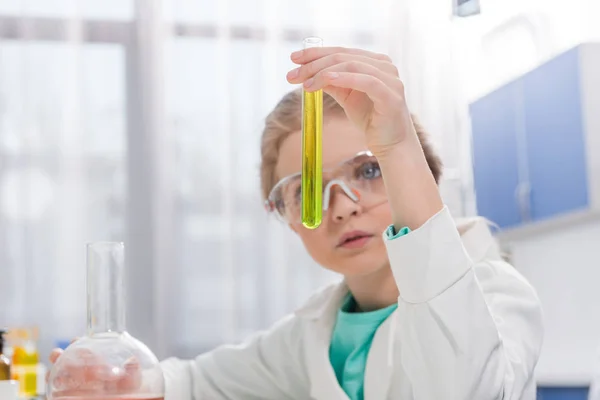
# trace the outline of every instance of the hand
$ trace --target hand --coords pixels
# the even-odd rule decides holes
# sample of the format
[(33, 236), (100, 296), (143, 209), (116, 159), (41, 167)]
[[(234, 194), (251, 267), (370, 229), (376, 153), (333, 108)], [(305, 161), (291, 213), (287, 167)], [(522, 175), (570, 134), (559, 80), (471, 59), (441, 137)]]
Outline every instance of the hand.
[[(63, 349), (59, 348), (54, 348), (51, 352), (49, 356), (49, 361), (52, 367), (55, 363), (56, 363), (63, 352)], [(45, 375), (45, 380), (46, 384), (48, 383), (50, 375), (51, 369), (48, 369), (48, 370)], [(72, 339), (70, 343), (71, 344), (72, 344), (78, 340), (77, 336), (76, 338)]]
[[(107, 364), (102, 357), (85, 348), (69, 349), (65, 355), (62, 349), (54, 349), (51, 353), (49, 359), (51, 364), (61, 363), (59, 371), (50, 382), (51, 370), (46, 375), (46, 382), (50, 387), (55, 397), (70, 396), (86, 396), (112, 394), (116, 395), (129, 393), (138, 389), (141, 384), (141, 369), (139, 364), (133, 357), (125, 363), (118, 373), (115, 373), (113, 368)], [(69, 358), (61, 359), (68, 354)], [(77, 338), (70, 343), (75, 343)]]
[(415, 129), (405, 100), (404, 86), (398, 75), (398, 70), (387, 56), (357, 49), (331, 48), (322, 47), (306, 49), (292, 54), (292, 61), (301, 66), (288, 73), (287, 78), (290, 83), (302, 83), (306, 91), (314, 91), (322, 89), (333, 97), (344, 109), (348, 118), (367, 135), (367, 143), (370, 151), (379, 158), (389, 153), (391, 149), (407, 142), (418, 145)]

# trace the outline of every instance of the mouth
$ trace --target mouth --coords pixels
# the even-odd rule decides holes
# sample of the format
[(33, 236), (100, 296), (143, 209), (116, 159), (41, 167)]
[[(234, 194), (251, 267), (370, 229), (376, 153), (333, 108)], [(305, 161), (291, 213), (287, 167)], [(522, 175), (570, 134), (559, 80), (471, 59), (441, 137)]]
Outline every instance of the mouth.
[(366, 245), (374, 235), (365, 232), (357, 231), (353, 231), (355, 232), (350, 232), (342, 236), (337, 246), (338, 247), (353, 249), (360, 248)]

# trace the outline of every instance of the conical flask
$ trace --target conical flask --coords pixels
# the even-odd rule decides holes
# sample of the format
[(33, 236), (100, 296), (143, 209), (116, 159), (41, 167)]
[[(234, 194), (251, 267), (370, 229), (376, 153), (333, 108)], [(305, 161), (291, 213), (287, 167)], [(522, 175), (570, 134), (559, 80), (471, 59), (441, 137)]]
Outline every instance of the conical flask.
[(157, 358), (144, 344), (127, 333), (125, 321), (125, 273), (124, 247), (123, 243), (107, 242), (96, 242), (87, 245), (87, 335), (79, 339), (68, 347), (53, 366), (48, 380), (47, 393), (47, 400), (164, 400), (164, 378)]

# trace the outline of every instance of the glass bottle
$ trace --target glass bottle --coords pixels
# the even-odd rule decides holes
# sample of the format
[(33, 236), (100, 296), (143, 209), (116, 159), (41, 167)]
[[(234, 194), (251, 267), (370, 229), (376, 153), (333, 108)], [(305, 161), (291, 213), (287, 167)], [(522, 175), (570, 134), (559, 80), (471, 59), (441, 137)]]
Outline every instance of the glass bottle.
[(47, 392), (48, 400), (164, 400), (164, 380), (161, 368), (155, 355), (142, 343), (127, 333), (125, 323), (124, 244), (104, 241), (87, 245), (87, 335), (71, 344), (59, 358), (52, 368), (48, 381)]
[(11, 379), (11, 373), (10, 362), (9, 358), (4, 355), (4, 350), (5, 340), (4, 335), (8, 332), (5, 330), (0, 330), (0, 381), (5, 381)]
[(35, 397), (37, 394), (38, 372), (39, 356), (36, 343), (38, 336), (38, 331), (34, 328), (23, 328), (16, 329), (11, 333), (15, 338), (15, 342), (13, 346), (12, 363), (12, 379), (19, 383), (19, 393), (20, 397), (27, 398)]

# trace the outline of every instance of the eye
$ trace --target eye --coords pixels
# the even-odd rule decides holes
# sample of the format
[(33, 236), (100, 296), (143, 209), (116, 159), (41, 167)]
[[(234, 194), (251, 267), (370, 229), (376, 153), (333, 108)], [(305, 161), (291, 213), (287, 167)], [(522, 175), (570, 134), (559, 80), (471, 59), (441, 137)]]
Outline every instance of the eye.
[(361, 165), (358, 169), (356, 174), (358, 179), (363, 179), (370, 180), (379, 178), (381, 175), (381, 171), (378, 163), (374, 162), (366, 162)]

